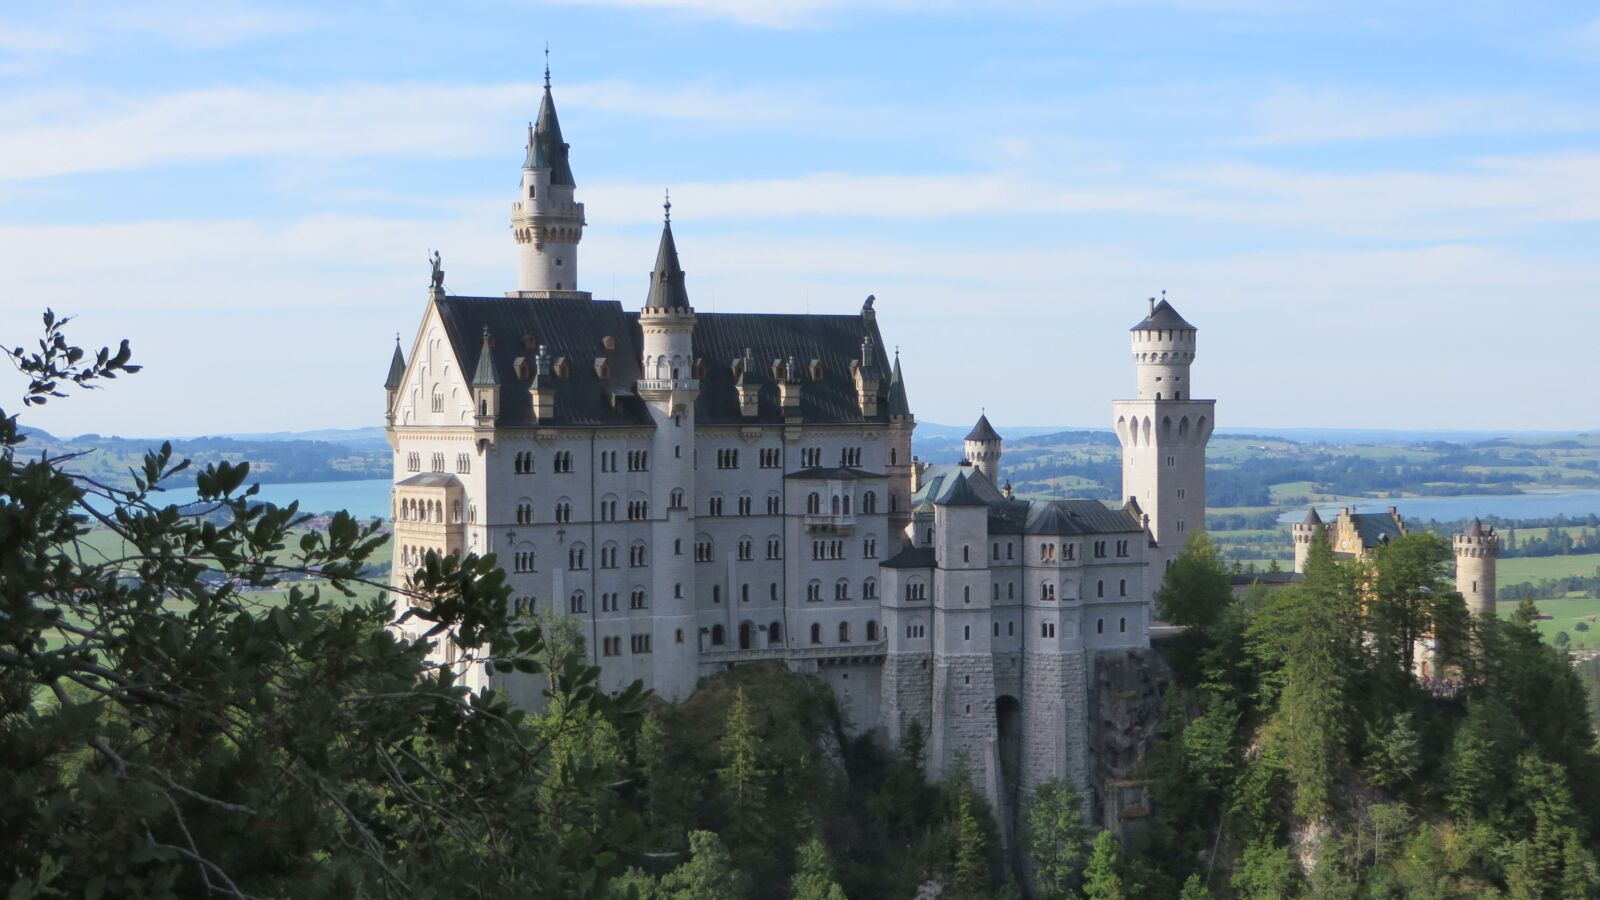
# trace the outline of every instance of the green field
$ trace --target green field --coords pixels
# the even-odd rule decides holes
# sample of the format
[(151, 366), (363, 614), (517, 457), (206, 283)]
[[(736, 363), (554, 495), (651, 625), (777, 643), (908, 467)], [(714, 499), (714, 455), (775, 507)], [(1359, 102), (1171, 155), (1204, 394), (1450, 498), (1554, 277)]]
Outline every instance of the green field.
[(1497, 561), (1496, 581), (1499, 586), (1579, 575), (1593, 575), (1600, 566), (1600, 554), (1574, 554), (1548, 557), (1503, 558)]
[[(1556, 634), (1561, 631), (1567, 632), (1571, 638), (1571, 648), (1577, 650), (1600, 649), (1600, 599), (1594, 598), (1537, 601), (1540, 612), (1551, 617), (1537, 623), (1546, 640), (1553, 641)], [(1517, 603), (1508, 601), (1497, 604), (1497, 611), (1500, 616), (1507, 617), (1517, 608)], [(1590, 630), (1586, 632), (1577, 629), (1579, 621), (1589, 625)]]

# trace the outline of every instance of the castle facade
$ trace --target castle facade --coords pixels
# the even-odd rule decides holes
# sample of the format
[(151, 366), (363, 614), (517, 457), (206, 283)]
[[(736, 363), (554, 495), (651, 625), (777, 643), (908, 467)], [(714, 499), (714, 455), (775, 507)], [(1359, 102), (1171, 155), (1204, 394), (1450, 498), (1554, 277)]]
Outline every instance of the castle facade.
[[(686, 698), (701, 678), (746, 662), (774, 660), (828, 682), (851, 728), (900, 742), (914, 725), (926, 736), (930, 771), (941, 775), (961, 759), (997, 808), (1048, 778), (1066, 778), (1088, 796), (1098, 795), (1094, 671), (1102, 660), (1149, 650), (1153, 590), (1190, 530), (1203, 527), (1205, 446), (1213, 427), (1213, 401), (1196, 399), (1190, 377), (1197, 331), (1163, 299), (1131, 331), (1137, 396), (1115, 403), (1113, 419), (1124, 449), (1123, 502), (1017, 499), (1003, 485), (1003, 440), (984, 418), (967, 438), (964, 458), (944, 467), (913, 461), (910, 442), (916, 424), (899, 358), (887, 353), (872, 298), (849, 314), (706, 313), (692, 306), (667, 207), (655, 265), (637, 309), (578, 290), (577, 261), (586, 221), (547, 79), (510, 215), (519, 286), (499, 297), (448, 294), (439, 265), (409, 354), (396, 345), (386, 386), (388, 432), (394, 452), (394, 569), (397, 583), (430, 552), (496, 554), (514, 588), (514, 615), (554, 613), (573, 619), (607, 689), (638, 680), (671, 701)], [(530, 707), (539, 701), (538, 685), (528, 676), (471, 671), (467, 683), (504, 690)]]

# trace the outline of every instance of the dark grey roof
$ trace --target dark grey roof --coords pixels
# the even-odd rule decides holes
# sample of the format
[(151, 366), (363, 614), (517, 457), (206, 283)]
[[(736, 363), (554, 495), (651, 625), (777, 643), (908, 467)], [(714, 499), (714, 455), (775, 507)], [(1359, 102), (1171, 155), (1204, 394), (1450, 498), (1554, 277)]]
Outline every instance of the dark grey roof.
[(828, 480), (846, 480), (879, 479), (886, 477), (881, 473), (875, 473), (855, 468), (845, 467), (813, 467), (795, 471), (784, 476), (791, 479)]
[(981, 442), (1000, 441), (1001, 437), (995, 432), (986, 416), (981, 415), (975, 426), (965, 438), (966, 441), (977, 441)]
[[(910, 500), (913, 508), (930, 504), (947, 505), (969, 505), (974, 497), (983, 505), (991, 505), (1005, 501), (1005, 497), (978, 469), (967, 464), (931, 467), (922, 474), (918, 489)], [(958, 503), (949, 502), (951, 498), (960, 499)]]
[(499, 384), (492, 358), (491, 338), (488, 326), (486, 324), (483, 329), (483, 339), (479, 354), (477, 366), (472, 382), (473, 386), (491, 386)]
[(563, 140), (550, 89), (548, 82), (543, 94), (536, 124), (531, 132), (524, 168), (550, 168), (550, 184), (571, 186), (575, 184), (569, 160), (569, 147)]
[(908, 417), (912, 415), (906, 393), (898, 352), (895, 354), (888, 398), (888, 411), (890, 416), (901, 417)]
[[(500, 425), (535, 425), (529, 386), (539, 346), (547, 347), (552, 360), (567, 359), (567, 377), (553, 379), (555, 398), (554, 419), (544, 424), (591, 426), (651, 426), (652, 422), (642, 401), (634, 393), (639, 376), (638, 322), (615, 301), (597, 301), (578, 295), (531, 298), (446, 296), (435, 300), (462, 373), (477, 370), (479, 360), (472, 355), (472, 348), (480, 346), (482, 330), (487, 327), (492, 337), (492, 367), (499, 384), (506, 387), (500, 405)], [(523, 357), (530, 377), (518, 377), (514, 361)], [(603, 359), (609, 367), (609, 377), (602, 378), (593, 361)], [(606, 337), (612, 338), (614, 349), (604, 349)]]
[(1484, 532), (1482, 521), (1475, 516), (1471, 522), (1470, 522), (1466, 532), (1467, 536), (1472, 537), (1481, 537)]
[(397, 336), (395, 349), (391, 359), (391, 363), (385, 385), (387, 390), (398, 390), (403, 384), (404, 376), (406, 368), (404, 359)]
[(1386, 512), (1384, 513), (1352, 513), (1350, 517), (1363, 546), (1370, 548), (1386, 544), (1403, 536), (1404, 532), (1398, 525), (1393, 516)]
[(1179, 315), (1167, 300), (1163, 299), (1155, 305), (1149, 316), (1130, 329), (1130, 331), (1153, 330), (1180, 330), (1195, 331), (1196, 329)]
[[(692, 344), (697, 363), (704, 362), (696, 406), (696, 421), (702, 424), (781, 424), (784, 420), (774, 362), (795, 358), (799, 385), (801, 418), (807, 424), (887, 423), (890, 414), (884, 401), (889, 390), (889, 371), (875, 317), (858, 315), (710, 313), (697, 312)], [(879, 403), (874, 416), (863, 416), (850, 364), (860, 356), (863, 337), (872, 337), (874, 359), (867, 362), (868, 369), (877, 369)], [(757, 414), (747, 417), (741, 413), (733, 362), (743, 359), (748, 349), (753, 363), (743, 376), (746, 388), (757, 390)], [(820, 372), (813, 378), (811, 361), (820, 363)]]
[(652, 273), (646, 307), (665, 308), (689, 311), (691, 307), (686, 293), (685, 274), (680, 264), (669, 220), (664, 225), (658, 249), (658, 256)]
[(1036, 501), (1030, 504), (1024, 531), (1029, 534), (1070, 535), (1134, 532), (1143, 532), (1143, 522), (1127, 508), (1110, 508), (1100, 501), (1089, 499), (1066, 499), (1062, 500)]
[(899, 569), (933, 568), (935, 564), (935, 555), (932, 547), (918, 548), (907, 542), (901, 550), (881, 563), (879, 567)]
[(972, 474), (958, 474), (946, 480), (944, 487), (933, 499), (934, 505), (947, 506), (975, 506), (986, 507), (991, 503), (991, 499), (986, 499), (973, 485), (975, 481), (988, 482), (979, 471)]
[(428, 472), (411, 476), (395, 485), (399, 487), (448, 487), (461, 485), (459, 479), (453, 474), (433, 472)]
[(1324, 524), (1315, 507), (1312, 507), (1302, 522), (1303, 525), (1309, 525), (1314, 526)]

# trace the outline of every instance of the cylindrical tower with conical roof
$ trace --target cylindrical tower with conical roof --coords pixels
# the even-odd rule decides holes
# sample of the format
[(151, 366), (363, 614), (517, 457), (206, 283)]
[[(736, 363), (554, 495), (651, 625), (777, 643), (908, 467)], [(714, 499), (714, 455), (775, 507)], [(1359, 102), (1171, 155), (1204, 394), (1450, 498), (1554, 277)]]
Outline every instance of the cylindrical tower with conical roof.
[(585, 224), (583, 204), (574, 199), (575, 184), (569, 159), (569, 147), (563, 140), (551, 93), (549, 69), (546, 65), (544, 92), (536, 122), (529, 127), (528, 141), (518, 198), (512, 206), (511, 226), (518, 248), (518, 288), (520, 293), (537, 293), (555, 291), (577, 291), (577, 248)]
[(1302, 521), (1291, 526), (1294, 549), (1293, 571), (1302, 574), (1313, 542), (1325, 524), (1313, 506)]
[(964, 440), (964, 458), (985, 475), (992, 484), (999, 486), (999, 472), (1003, 446), (1003, 440), (993, 428), (984, 413)]

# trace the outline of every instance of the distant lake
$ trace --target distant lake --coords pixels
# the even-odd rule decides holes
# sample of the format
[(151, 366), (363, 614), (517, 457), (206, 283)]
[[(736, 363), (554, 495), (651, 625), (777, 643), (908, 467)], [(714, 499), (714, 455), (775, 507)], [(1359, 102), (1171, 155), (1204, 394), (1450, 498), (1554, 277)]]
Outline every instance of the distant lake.
[[(1600, 490), (1537, 492), (1523, 494), (1381, 499), (1355, 502), (1356, 511), (1382, 511), (1393, 504), (1407, 519), (1448, 521), (1477, 516), (1497, 516), (1516, 519), (1525, 519), (1600, 514)], [(377, 517), (387, 519), (389, 515), (391, 481), (387, 479), (262, 485), (258, 498), (282, 506), (298, 499), (304, 512), (314, 513), (348, 510), (359, 518)], [(169, 490), (163, 495), (169, 503), (186, 503), (195, 500), (196, 490), (189, 488)], [(1346, 503), (1317, 503), (1318, 513), (1330, 520)], [(1279, 522), (1295, 522), (1304, 516), (1304, 506), (1282, 513)]]
[[(361, 520), (374, 517), (388, 519), (391, 509), (390, 496), (391, 482), (388, 478), (326, 482), (263, 484), (256, 497), (260, 500), (281, 506), (299, 500), (301, 512), (318, 513), (346, 510)], [(164, 491), (155, 502), (183, 504), (193, 502), (198, 495), (194, 487)]]
[[(1600, 491), (1585, 490), (1564, 492), (1532, 492), (1523, 494), (1379, 499), (1358, 501), (1353, 504), (1357, 512), (1381, 512), (1394, 505), (1406, 519), (1450, 521), (1474, 517), (1496, 516), (1512, 519), (1531, 519), (1600, 514)], [(1329, 520), (1351, 502), (1316, 503), (1320, 517)], [(1305, 517), (1304, 506), (1279, 516), (1279, 522), (1293, 522)]]

